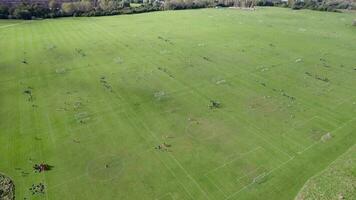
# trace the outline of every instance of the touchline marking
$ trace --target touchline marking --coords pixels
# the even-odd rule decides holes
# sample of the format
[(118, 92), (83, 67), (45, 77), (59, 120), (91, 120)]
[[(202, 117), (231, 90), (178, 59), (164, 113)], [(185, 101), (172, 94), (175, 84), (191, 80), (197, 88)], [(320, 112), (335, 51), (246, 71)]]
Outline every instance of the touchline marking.
[(242, 176), (237, 178), (236, 180), (239, 181), (244, 178), (249, 176), (251, 174), (257, 171), (262, 168), (260, 165), (259, 167), (251, 171), (246, 173), (246, 174)]
[(156, 198), (156, 200), (159, 200), (167, 196), (170, 196), (172, 200), (174, 200), (175, 199), (170, 191), (169, 193), (167, 193), (160, 197)]
[[(280, 168), (295, 158), (294, 156), (292, 157), (291, 158), (280, 165), (271, 170), (267, 173), (265, 174), (263, 173), (256, 177), (262, 176), (260, 175), (264, 174), (264, 177), (268, 176), (270, 174), (274, 171)], [(251, 183), (245, 186), (236, 192), (232, 194), (226, 198), (224, 199), (227, 200), (231, 198), (247, 188), (255, 183), (255, 182), (252, 181)]]
[(297, 154), (301, 154), (308, 150), (309, 149), (313, 147), (317, 144), (321, 142), (319, 141), (317, 141), (307, 147), (301, 151), (298, 151)]
[(157, 158), (159, 161), (163, 163), (163, 164), (173, 176), (179, 183), (183, 188), (188, 195), (189, 195), (192, 200), (194, 200), (194, 198), (191, 193), (187, 190), (184, 184), (179, 180), (177, 176), (171, 168), (167, 166), (167, 164), (162, 160), (158, 158)]
[(218, 186), (217, 186), (215, 182), (210, 179), (209, 176), (205, 175), (205, 176), (209, 182), (211, 182), (224, 196), (227, 197), (226, 193)]
[(1, 26), (0, 25), (0, 29), (5, 28), (6, 28), (10, 27), (15, 26), (23, 23), (15, 23), (17, 24), (12, 24)]
[[(294, 157), (290, 155), (279, 148), (275, 145), (270, 142), (270, 141), (260, 134), (259, 134), (254, 131), (250, 131), (254, 134), (261, 138), (262, 140), (270, 145), (280, 152), (284, 154), (290, 158)], [(246, 122), (247, 123), (253, 128), (257, 130), (259, 132), (263, 132), (263, 130), (262, 130), (249, 122), (250, 121), (245, 120)], [(238, 119), (230, 115), (228, 116), (235, 118), (233, 119)]]
[(193, 182), (200, 190), (208, 199), (210, 199), (208, 195), (207, 194), (196, 181), (187, 171), (175, 157), (171, 154), (169, 154), (176, 163), (185, 173)]
[[(163, 163), (163, 164), (170, 172), (180, 184), (188, 194), (191, 198), (192, 199), (194, 199), (192, 195), (191, 194), (181, 182), (171, 168), (169, 168), (165, 162), (161, 159), (160, 159), (158, 155), (158, 160)], [(151, 137), (157, 141), (159, 141), (158, 137), (150, 130), (144, 122), (139, 123), (150, 133)], [(132, 124), (137, 129), (138, 129), (137, 122), (134, 121), (130, 119), (129, 115), (125, 112), (128, 118)], [(146, 140), (148, 140), (149, 139), (141, 135), (140, 137), (141, 137)], [(138, 118), (137, 116), (136, 118)], [(157, 152), (156, 153), (157, 155)]]
[[(354, 118), (353, 118), (346, 122), (342, 125), (331, 131), (330, 131), (331, 133), (335, 132), (340, 129), (346, 126), (347, 125), (351, 122), (355, 120), (356, 118), (356, 117)], [(320, 139), (319, 141), (317, 141), (312, 144), (301, 151), (300, 151), (296, 153), (301, 154), (313, 147), (319, 143), (320, 143)]]
[(263, 148), (259, 146), (260, 147), (258, 147), (247, 152), (243, 153), (238, 156), (237, 156), (233, 159), (229, 161), (224, 163), (223, 165), (219, 166), (212, 170), (206, 173), (205, 176), (206, 176), (211, 173), (214, 172), (219, 169), (224, 167), (229, 164), (235, 161), (248, 155), (253, 152), (257, 151), (258, 150)]

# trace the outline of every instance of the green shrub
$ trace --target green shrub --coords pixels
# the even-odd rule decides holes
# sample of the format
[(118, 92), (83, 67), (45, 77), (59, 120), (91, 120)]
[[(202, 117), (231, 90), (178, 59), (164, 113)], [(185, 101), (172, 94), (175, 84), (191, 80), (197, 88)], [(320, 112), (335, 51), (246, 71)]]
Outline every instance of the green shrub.
[(106, 12), (110, 13), (112, 11), (120, 9), (123, 7), (121, 1), (115, 0), (101, 0), (99, 4), (99, 9)]
[(87, 1), (78, 1), (80, 2), (75, 2), (63, 3), (61, 7), (62, 13), (65, 15), (69, 16), (71, 15), (76, 16), (80, 16), (84, 14), (84, 13), (88, 13), (94, 9), (94, 8), (91, 2)]
[(18, 19), (25, 19), (27, 20), (32, 19), (32, 15), (29, 9), (29, 7), (25, 6), (20, 6), (16, 8), (13, 13), (13, 16)]
[(75, 7), (73, 3), (63, 3), (61, 7), (62, 12), (66, 15), (73, 15), (75, 11)]
[(0, 19), (4, 19), (8, 18), (9, 12), (9, 8), (8, 7), (4, 5), (0, 5)]

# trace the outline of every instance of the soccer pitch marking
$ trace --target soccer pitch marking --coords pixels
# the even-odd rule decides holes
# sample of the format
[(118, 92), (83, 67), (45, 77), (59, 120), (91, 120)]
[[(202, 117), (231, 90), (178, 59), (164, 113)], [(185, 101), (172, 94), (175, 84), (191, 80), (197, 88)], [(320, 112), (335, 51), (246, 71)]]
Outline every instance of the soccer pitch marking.
[[(181, 168), (186, 175), (198, 188), (207, 198), (207, 199), (211, 199), (210, 198), (207, 194), (201, 187), (199, 183), (197, 183), (197, 182), (188, 172), (174, 156), (173, 154), (169, 153), (169, 155), (178, 166), (179, 167)], [(145, 122), (139, 122), (150, 134), (158, 143), (160, 140), (151, 130), (146, 124)], [(163, 160), (162, 161), (158, 155), (159, 160), (163, 163), (164, 163), (165, 167), (174, 175), (179, 182), (180, 182), (175, 174), (167, 165)], [(194, 199), (190, 193), (185, 189), (192, 198), (193, 199)], [(137, 127), (135, 122), (132, 122), (135, 127), (136, 125), (136, 129)], [(185, 188), (183, 183), (180, 184)], [(138, 119), (140, 118), (135, 117)]]
[(51, 138), (52, 144), (53, 145), (56, 147), (56, 143), (54, 138), (53, 135), (53, 131), (51, 123), (47, 112), (46, 114), (47, 126), (49, 130), (50, 140)]
[[(258, 176), (266, 177), (275, 171), (279, 169), (294, 159), (295, 158), (294, 156), (292, 157), (288, 160), (276, 167), (272, 169), (266, 173), (262, 173), (256, 177), (254, 178), (260, 177)], [(250, 186), (256, 183), (254, 182), (256, 181), (252, 181), (252, 182), (246, 185), (242, 188), (229, 196), (224, 199), (227, 200), (238, 194), (249, 187)]]
[[(356, 117), (354, 118), (353, 118), (349, 120), (342, 125), (331, 131), (330, 132), (330, 133), (334, 133), (338, 131), (340, 129), (344, 127), (356, 119)], [(321, 142), (321, 140), (319, 140), (315, 142), (301, 151), (300, 151), (296, 153), (301, 154), (310, 149)]]
[[(183, 85), (184, 86), (190, 88), (193, 93), (195, 93), (202, 98), (207, 100), (211, 100), (206, 95), (201, 92), (196, 88), (190, 86), (186, 84), (180, 80), (174, 79)], [(259, 137), (264, 141), (269, 144), (276, 149), (290, 158), (292, 158), (292, 156), (282, 150), (275, 145), (268, 141), (268, 139), (267, 139), (260, 134), (256, 133), (255, 131), (251, 131), (251, 132)], [(226, 115), (230, 117), (231, 119), (235, 120), (239, 120), (244, 121), (249, 124), (249, 125), (255, 129), (260, 132), (262, 131), (263, 132), (262, 130), (251, 123), (247, 120), (241, 118), (238, 118), (226, 112), (220, 111), (218, 108), (218, 112), (221, 112), (221, 113)]]
[(208, 177), (210, 176), (206, 176), (205, 174), (205, 176), (209, 182), (213, 184), (224, 196), (225, 197), (227, 197), (227, 194), (213, 181)]
[[(208, 199), (210, 199), (206, 192), (205, 192), (197, 182), (187, 171), (175, 157), (171, 154), (168, 154), (183, 171), (186, 175), (198, 188), (207, 198)], [(141, 124), (150, 134), (153, 139), (157, 142), (161, 141), (152, 131), (147, 125), (146, 123), (140, 120), (138, 121), (140, 122), (135, 122), (138, 120), (134, 120), (129, 118), (129, 121), (130, 119), (132, 125), (135, 126), (139, 131), (139, 127), (137, 127), (137, 123)], [(163, 160), (159, 159), (163, 164), (164, 162), (165, 167), (171, 171), (172, 175), (175, 173), (167, 166)], [(133, 117), (135, 117), (135, 119), (140, 119), (140, 118), (136, 116), (135, 112), (131, 112), (133, 113)], [(145, 140), (149, 141), (150, 140), (146, 138), (142, 136)], [(189, 192), (190, 196), (192, 195)], [(174, 176), (177, 177), (175, 174)], [(158, 158), (160, 158), (159, 155)], [(175, 179), (179, 180), (177, 178)], [(183, 183), (182, 185), (184, 186)]]
[(345, 105), (345, 103), (349, 103), (354, 105), (354, 104), (356, 101), (351, 101), (356, 98), (355, 96), (353, 96), (351, 97), (346, 99), (342, 101), (335, 106), (330, 109), (335, 110), (336, 110), (343, 105)]
[(205, 196), (209, 199), (210, 199), (210, 198), (206, 192), (202, 189), (200, 185), (187, 171), (181, 164), (174, 156), (173, 154), (169, 154), (178, 165), (185, 173), (193, 182)]
[[(265, 142), (270, 145), (281, 153), (289, 157), (290, 158), (294, 157), (290, 155), (289, 154), (282, 150), (278, 147), (269, 141), (268, 138), (266, 138), (260, 134), (254, 131), (251, 131), (253, 134), (259, 137)], [(250, 122), (247, 120), (243, 120), (247, 123), (253, 128), (257, 130), (258, 132), (262, 132), (263, 134), (263, 130), (262, 130), (258, 127), (254, 125)], [(233, 118), (233, 119), (238, 120), (237, 118), (229, 114), (226, 115), (228, 115)]]
[[(315, 177), (316, 177), (328, 170), (330, 166), (334, 164), (335, 162), (339, 161), (339, 158), (346, 154), (348, 152), (346, 149), (346, 151), (330, 163), (321, 171), (315, 174), (306, 181), (303, 186), (297, 193), (298, 194), (302, 191), (304, 190), (307, 185), (307, 183)], [(353, 148), (356, 144), (355, 144), (350, 147), (351, 148)], [(355, 117), (354, 119), (356, 119)]]
[[(56, 184), (50, 187), (49, 186), (49, 190), (52, 190), (63, 185), (67, 185), (66, 184), (77, 180), (87, 176), (88, 177), (90, 177), (88, 170), (90, 163), (93, 162), (94, 158), (93, 160), (89, 160), (87, 166), (86, 164), (86, 169), (83, 173), (72, 178), (61, 183)], [(108, 155), (101, 156), (96, 159), (98, 159), (106, 157), (113, 157), (122, 158), (122, 156), (118, 154), (106, 154)], [(95, 182), (96, 181), (104, 182), (117, 179), (119, 177), (115, 177), (104, 180), (99, 180), (94, 178)], [(139, 155), (141, 155), (145, 153), (148, 153), (154, 150), (152, 149), (148, 149), (150, 150), (145, 150), (134, 154)], [(122, 165), (125, 166), (129, 164), (127, 163), (131, 163), (126, 161), (130, 159), (131, 158), (126, 158), (122, 159), (122, 161), (127, 164)], [(99, 168), (97, 169), (92, 171), (92, 172), (96, 172), (102, 170), (103, 170), (103, 168)], [(140, 145), (143, 146), (144, 144)], [(137, 148), (138, 150), (138, 147)]]
[[(294, 127), (290, 129), (284, 133), (283, 132), (283, 137), (287, 139), (289, 141), (295, 144), (303, 149), (308, 148), (305, 145), (301, 144), (298, 142), (297, 142), (288, 136), (287, 133), (288, 135), (291, 131), (296, 130), (296, 128), (302, 127), (308, 124), (309, 123), (313, 120), (318, 118), (322, 119), (316, 115), (314, 116), (309, 119), (305, 121), (301, 124), (296, 127)], [(322, 120), (324, 120), (323, 118)]]
[(263, 148), (259, 146), (257, 147), (256, 148), (244, 153), (238, 155), (234, 158), (232, 160), (228, 161), (221, 165), (215, 168), (204, 174), (204, 176), (207, 176), (212, 173), (216, 171), (221, 168), (222, 168), (231, 163), (235, 161), (243, 158), (251, 153), (252, 153), (259, 150), (259, 149), (263, 149)]
[(164, 161), (158, 158), (157, 158), (165, 167), (171, 174), (179, 183), (183, 188), (190, 198), (193, 200), (195, 199), (189, 191), (185, 186), (178, 178), (178, 177), (174, 171), (168, 166), (167, 165)]
[(23, 23), (18, 23), (6, 25), (0, 26), (0, 30), (1, 29), (7, 28), (19, 25), (24, 23), (26, 22), (21, 22)]
[[(250, 186), (256, 183), (255, 179), (258, 178), (263, 177), (261, 178), (266, 177), (273, 172), (277, 170), (295, 158), (294, 156), (289, 159), (286, 161), (282, 162), (277, 166), (273, 168), (266, 172), (261, 173), (256, 176), (251, 183), (245, 185), (239, 190), (229, 195), (224, 192), (214, 181), (210, 179), (209, 175), (217, 170), (222, 168), (231, 163), (237, 160), (239, 160), (239, 158), (243, 159), (243, 158), (248, 156), (249, 154), (254, 152), (260, 149), (265, 149), (261, 147), (258, 147), (248, 152), (244, 153), (242, 157), (236, 156), (237, 158), (234, 159), (208, 172), (204, 175), (209, 181), (209, 182), (213, 183), (216, 188), (224, 195), (225, 199), (226, 200), (236, 195), (242, 191), (246, 189)], [(244, 175), (237, 177), (236, 180), (238, 182), (242, 179), (249, 176), (250, 175), (262, 168), (263, 168), (263, 164), (262, 166), (258, 166), (257, 168), (245, 173), (244, 174)]]
[[(136, 122), (136, 120), (134, 120), (129, 117), (128, 118), (129, 120), (134, 127), (138, 130), (140, 130), (140, 129), (137, 125), (137, 123), (139, 123), (150, 133), (151, 137), (157, 141), (158, 142), (160, 141), (158, 137), (153, 133), (145, 123), (140, 120), (140, 122)], [(184, 189), (192, 199), (194, 199), (190, 192), (186, 189), (185, 185), (179, 180), (177, 176), (172, 169), (168, 167), (166, 163), (158, 156), (157, 157), (157, 158), (169, 171), (176, 179), (182, 186)], [(140, 138), (141, 136), (144, 140), (149, 141), (149, 140), (146, 136), (142, 136), (140, 133)], [(206, 194), (200, 187), (200, 185), (198, 185), (199, 189), (206, 195)], [(134, 114), (135, 119), (140, 119)], [(172, 158), (172, 154), (168, 154), (171, 156)], [(208, 199), (210, 198), (207, 195)], [(156, 154), (159, 152), (155, 152)], [(128, 114), (127, 116), (129, 116)], [(192, 178), (191, 176), (190, 178)]]
[[(287, 136), (284, 135), (286, 139), (287, 138), (289, 141), (293, 141), (296, 145), (297, 144), (303, 148), (301, 149), (303, 150), (295, 152), (298, 154), (301, 154), (309, 149), (313, 147), (320, 142), (320, 140), (313, 142), (311, 145), (307, 146), (306, 146), (302, 144), (300, 144)], [(315, 116), (310, 119), (306, 121), (306, 122), (299, 126), (297, 127), (302, 127), (304, 126), (313, 120), (318, 118), (324, 120), (326, 122), (328, 122), (328, 120), (326, 120), (318, 116)], [(297, 128), (293, 128), (291, 129), (286, 133), (289, 133), (291, 131), (296, 129)]]
[(161, 196), (162, 197), (155, 198), (155, 200), (160, 200), (168, 196), (169, 196), (171, 200), (175, 200), (175, 199), (171, 192), (170, 192), (168, 193), (167, 193)]
[(242, 179), (247, 177), (257, 171), (263, 167), (261, 166), (257, 167), (256, 169), (252, 170), (249, 172), (248, 172), (244, 175), (237, 178), (236, 180), (239, 181)]

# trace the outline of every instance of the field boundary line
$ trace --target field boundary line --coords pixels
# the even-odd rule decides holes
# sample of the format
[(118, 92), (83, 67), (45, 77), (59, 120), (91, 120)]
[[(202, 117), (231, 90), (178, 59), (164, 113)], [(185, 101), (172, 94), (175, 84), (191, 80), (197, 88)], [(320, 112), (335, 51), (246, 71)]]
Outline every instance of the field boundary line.
[[(281, 153), (282, 153), (289, 157), (290, 158), (294, 157), (290, 155), (279, 148), (275, 145), (270, 142), (270, 141), (260, 134), (255, 132), (256, 131), (251, 131), (251, 132), (259, 137), (264, 141), (273, 147)], [(248, 120), (244, 120), (250, 125), (251, 125), (251, 127), (255, 129), (259, 132), (263, 132), (264, 131), (254, 125), (250, 122)], [(234, 117), (232, 117), (235, 119), (238, 119)]]
[(160, 197), (156, 198), (155, 199), (155, 200), (159, 200), (163, 198), (163, 197), (170, 196), (172, 200), (176, 200), (175, 199), (172, 194), (173, 193), (169, 192), (167, 193), (166, 193)]
[(167, 165), (163, 160), (159, 159), (158, 159), (159, 161), (163, 163), (163, 164), (169, 171), (179, 183), (183, 188), (188, 195), (189, 195), (192, 200), (193, 200), (195, 199), (189, 191), (185, 186), (178, 178), (176, 174), (177, 173), (173, 173), (175, 172), (169, 167)]
[(207, 179), (207, 180), (213, 184), (221, 193), (222, 191), (222, 193), (225, 197), (226, 199), (227, 196), (225, 192), (217, 185), (216, 184), (214, 181), (209, 178), (209, 176), (205, 175), (204, 175)]
[[(78, 175), (61, 183), (53, 185), (54, 186), (48, 187), (50, 188), (49, 190), (53, 189), (65, 184), (76, 180), (86, 176), (89, 176), (88, 171), (88, 165), (87, 163), (85, 172), (83, 172), (83, 174)], [(120, 157), (120, 155), (118, 154), (113, 153), (109, 153), (104, 156), (97, 157), (99, 158), (107, 156)], [(133, 154), (140, 155), (154, 150), (150, 149), (148, 150), (146, 150)], [(98, 169), (93, 171), (94, 172), (101, 170), (102, 169)], [(116, 179), (116, 177), (112, 179), (108, 179), (108, 180), (112, 180)], [(126, 161), (127, 157), (126, 159), (123, 159), (123, 161)], [(91, 161), (94, 159), (89, 160)], [(136, 149), (138, 149), (137, 147)], [(105, 179), (104, 181), (106, 181)]]
[[(143, 121), (141, 120), (138, 122), (130, 118), (132, 117), (125, 111), (124, 113), (126, 114), (127, 118), (134, 127), (139, 130), (139, 127), (136, 125), (140, 124), (142, 125), (144, 129), (146, 129), (154, 140), (159, 141), (159, 139)], [(168, 167), (166, 163), (158, 156), (155, 158), (158, 159), (170, 172), (175, 178), (182, 186), (187, 193), (188, 193), (190, 197), (194, 200), (193, 196), (191, 194), (181, 182), (176, 175), (172, 169)], [(118, 97), (122, 98), (125, 103), (128, 104), (125, 99), (120, 94), (114, 93), (115, 96)], [(149, 140), (146, 136), (142, 136), (140, 133), (139, 137), (141, 137), (145, 140)], [(138, 119), (140, 119), (136, 116), (135, 112), (133, 112), (133, 116)], [(200, 190), (201, 190), (200, 185), (198, 185)], [(112, 108), (111, 104), (107, 104), (110, 105)], [(206, 195), (205, 191), (204, 194)], [(156, 152), (155, 152), (156, 154), (158, 153)], [(208, 195), (207, 197), (209, 198)]]
[(181, 164), (174, 156), (175, 155), (169, 154), (176, 163), (185, 173), (193, 182), (200, 190), (209, 200), (210, 198), (206, 192), (201, 188), (200, 184), (198, 184), (198, 183), (187, 171)]
[[(262, 173), (257, 176), (258, 177), (262, 175), (263, 174), (265, 175), (262, 177), (265, 177), (271, 174), (271, 173), (285, 165), (295, 158), (294, 156), (292, 157), (288, 160), (276, 167), (270, 170), (270, 171), (266, 173)], [(253, 180), (252, 182), (246, 185), (242, 188), (229, 196), (226, 198), (224, 199), (227, 200), (231, 198), (247, 188), (255, 183)]]
[(320, 140), (319, 140), (315, 142), (305, 148), (300, 151), (296, 152), (297, 154), (301, 154), (310, 149), (319, 143), (320, 143)]
[(288, 141), (292, 142), (303, 149), (299, 150), (301, 151), (295, 152), (299, 154), (300, 154), (306, 150), (304, 149), (308, 149), (315, 145), (318, 142), (315, 142), (312, 144), (308, 146), (306, 146), (303, 144), (301, 144), (288, 136), (288, 135), (291, 131), (296, 130), (296, 128), (302, 127), (309, 123), (313, 120), (318, 118), (326, 122), (328, 122), (328, 120), (322, 118), (317, 115), (314, 116), (302, 123), (296, 127), (294, 127), (290, 129), (286, 132), (283, 135), (283, 137), (287, 139)]
[(25, 22), (22, 22), (18, 23), (12, 24), (0, 26), (0, 29), (4, 29), (5, 28), (16, 26), (24, 23)]
[[(290, 129), (285, 132), (284, 131), (284, 135), (288, 134), (289, 133), (297, 128), (301, 127), (307, 124), (316, 118), (318, 118), (318, 115), (316, 115), (312, 117), (301, 123), (295, 127), (290, 128)], [(304, 145), (298, 143), (298, 142), (294, 142), (300, 146), (303, 146), (304, 148)], [(292, 139), (287, 136), (288, 139), (291, 140), (292, 140)]]
[(352, 118), (346, 122), (342, 125), (331, 131), (329, 132), (334, 132), (338, 130), (339, 129), (343, 128), (344, 127), (348, 124), (356, 119), (356, 117)]
[(260, 150), (258, 149), (263, 149), (263, 147), (259, 146), (247, 152), (245, 152), (236, 156), (232, 160), (228, 161), (217, 167), (204, 174), (204, 176), (208, 176), (208, 174), (210, 174), (221, 168), (222, 168), (231, 163), (235, 161), (243, 158), (251, 153)]
[[(351, 122), (355, 120), (356, 118), (356, 117), (354, 118), (353, 118), (349, 120), (340, 126), (329, 132), (331, 133), (335, 132), (349, 124)], [(310, 149), (321, 142), (321, 140), (319, 140), (315, 142), (306, 148), (301, 151), (300, 151), (296, 153), (301, 154)], [(327, 122), (328, 122), (327, 120), (323, 119), (324, 120)], [(320, 119), (322, 119), (321, 117)]]
[(345, 99), (339, 103), (337, 105), (332, 107), (332, 108), (330, 109), (335, 110), (341, 106), (345, 103), (350, 102), (351, 104), (352, 99), (356, 98), (355, 96), (352, 96), (352, 97)]
[(254, 172), (255, 172), (262, 168), (262, 166), (257, 167), (256, 169), (252, 170), (249, 172), (245, 173), (245, 175), (239, 177), (235, 180), (239, 181), (244, 178), (248, 176)]

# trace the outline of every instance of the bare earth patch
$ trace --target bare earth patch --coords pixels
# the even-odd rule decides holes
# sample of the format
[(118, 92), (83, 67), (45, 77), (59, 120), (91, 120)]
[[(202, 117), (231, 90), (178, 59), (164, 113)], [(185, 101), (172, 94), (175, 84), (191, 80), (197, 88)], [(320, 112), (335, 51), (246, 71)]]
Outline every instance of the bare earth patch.
[(0, 199), (3, 200), (14, 200), (15, 198), (15, 186), (12, 180), (9, 178), (1, 174), (0, 175)]

